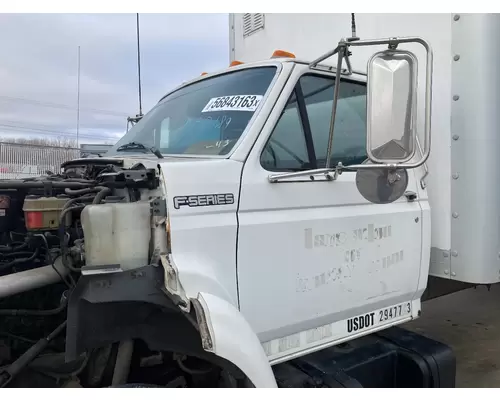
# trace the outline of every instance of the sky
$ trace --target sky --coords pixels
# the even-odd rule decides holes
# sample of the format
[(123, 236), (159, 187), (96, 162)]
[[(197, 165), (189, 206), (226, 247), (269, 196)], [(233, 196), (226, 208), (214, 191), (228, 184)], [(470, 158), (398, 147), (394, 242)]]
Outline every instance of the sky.
[[(77, 114), (78, 46), (80, 46), (80, 110), (79, 143), (113, 143), (125, 133), (127, 117), (138, 113), (136, 14), (0, 14), (0, 46), (2, 53), (0, 64), (0, 139), (38, 137), (76, 139)], [(228, 14), (140, 14), (140, 35), (143, 112), (148, 111), (166, 92), (204, 72), (214, 71), (227, 67), (229, 60)]]

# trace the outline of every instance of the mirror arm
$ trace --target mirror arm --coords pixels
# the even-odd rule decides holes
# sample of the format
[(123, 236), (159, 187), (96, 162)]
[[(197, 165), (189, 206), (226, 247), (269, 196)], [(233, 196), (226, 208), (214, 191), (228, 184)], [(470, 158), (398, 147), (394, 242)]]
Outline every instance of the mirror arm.
[(346, 53), (344, 57), (346, 62), (347, 69), (347, 73), (344, 75), (348, 75), (349, 76), (353, 74), (353, 71), (349, 56), (350, 56), (350, 54), (349, 50), (346, 50)]
[(329, 130), (329, 135), (327, 148), (326, 159), (326, 170), (330, 167), (333, 142), (334, 129), (336, 116), (337, 106), (339, 95), (340, 84), (341, 84), (340, 78), (342, 66), (342, 62), (344, 57), (345, 51), (347, 51), (346, 46), (339, 46), (335, 84), (333, 101), (332, 102), (332, 110), (330, 123)]
[(346, 166), (339, 166), (342, 170), (347, 171), (355, 171), (365, 169), (386, 169), (390, 170), (403, 169), (405, 168), (404, 164), (397, 164), (399, 163), (393, 164), (358, 164)]
[[(341, 171), (338, 167), (334, 169), (330, 168), (323, 168), (301, 171), (276, 174), (269, 175), (268, 179), (270, 183), (275, 183), (291, 178), (307, 176), (312, 177), (316, 175), (324, 175), (327, 180), (336, 180)], [(331, 175), (333, 171), (333, 176)]]
[[(424, 189), (426, 188), (427, 184), (425, 180), (428, 175), (429, 175), (429, 171), (428, 167), (426, 163), (423, 164), (424, 170), (424, 175), (421, 177), (420, 182), (421, 188)], [(421, 156), (422, 158), (424, 154), (420, 143), (420, 140), (417, 135), (416, 140), (416, 142), (418, 150)]]
[[(309, 64), (309, 68), (315, 69), (318, 65), (318, 64), (327, 59), (338, 53), (339, 53), (340, 49), (344, 49), (343, 57), (346, 60), (347, 72), (343, 73), (343, 75), (352, 75), (354, 72), (349, 58), (350, 54), (348, 50), (349, 43), (352, 41), (342, 39), (337, 47), (333, 50), (324, 54)], [(363, 72), (358, 71), (357, 73), (363, 75), (367, 75)]]
[(311, 68), (314, 68), (321, 62), (338, 53), (339, 50), (341, 46), (340, 42), (339, 44), (335, 49), (331, 51), (326, 53), (315, 60), (309, 64), (310, 69)]

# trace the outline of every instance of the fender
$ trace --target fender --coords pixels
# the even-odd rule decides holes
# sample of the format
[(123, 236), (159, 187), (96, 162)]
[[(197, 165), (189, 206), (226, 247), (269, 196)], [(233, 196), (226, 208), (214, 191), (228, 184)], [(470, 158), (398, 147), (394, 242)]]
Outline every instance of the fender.
[(195, 298), (190, 298), (191, 312), (187, 313), (170, 297), (165, 293), (165, 270), (152, 264), (132, 270), (116, 273), (92, 275), (83, 275), (70, 295), (68, 303), (68, 319), (66, 331), (66, 361), (73, 361), (87, 349), (97, 348), (132, 338), (141, 339), (154, 351), (174, 351), (184, 354), (190, 354), (219, 364), (226, 361), (243, 373), (255, 387), (277, 387), (274, 374), (261, 343), (245, 319), (233, 305), (221, 297), (206, 292), (198, 293)]
[(211, 352), (218, 356), (231, 362), (243, 372), (255, 387), (278, 388), (270, 363), (258, 338), (244, 317), (233, 305), (218, 297), (208, 293), (199, 293), (193, 304), (195, 308), (202, 337), (202, 344), (205, 351)]

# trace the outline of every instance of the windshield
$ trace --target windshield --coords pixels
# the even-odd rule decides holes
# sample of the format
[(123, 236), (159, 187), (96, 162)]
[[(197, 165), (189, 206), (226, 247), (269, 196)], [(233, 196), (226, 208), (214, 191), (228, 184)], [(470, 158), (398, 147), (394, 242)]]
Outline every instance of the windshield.
[(200, 81), (176, 91), (162, 100), (131, 129), (108, 151), (106, 155), (118, 155), (125, 151), (129, 152), (144, 153), (138, 146), (122, 146), (132, 142), (139, 143), (147, 148), (156, 147), (162, 154), (225, 155), (231, 150), (244, 131), (267, 91), (276, 73), (276, 66), (240, 70)]

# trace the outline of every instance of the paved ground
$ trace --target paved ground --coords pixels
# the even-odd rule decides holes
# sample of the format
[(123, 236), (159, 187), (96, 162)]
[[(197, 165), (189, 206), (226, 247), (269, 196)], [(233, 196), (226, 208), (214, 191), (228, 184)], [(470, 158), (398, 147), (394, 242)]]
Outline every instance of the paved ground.
[(457, 387), (484, 387), (495, 388), (500, 387), (500, 285), (491, 287), (489, 292), (485, 286), (466, 290), (442, 297), (424, 302), (422, 308), (422, 317), (419, 319), (404, 326), (426, 336), (450, 345), (454, 349), (457, 359)]

